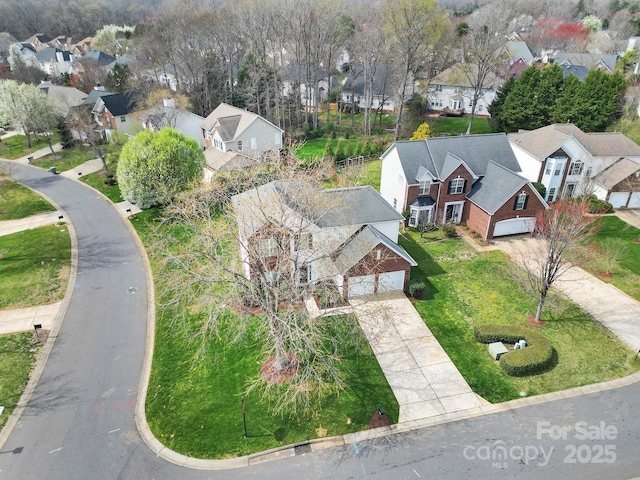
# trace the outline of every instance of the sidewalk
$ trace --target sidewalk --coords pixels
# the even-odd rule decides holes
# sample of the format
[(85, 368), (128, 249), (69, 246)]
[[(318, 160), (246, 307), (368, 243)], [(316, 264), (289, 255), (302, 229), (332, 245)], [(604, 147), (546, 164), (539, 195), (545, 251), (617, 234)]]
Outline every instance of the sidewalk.
[(14, 233), (56, 223), (62, 221), (66, 221), (62, 212), (57, 211), (55, 212), (48, 212), (35, 215), (20, 219), (0, 221), (0, 236)]
[(0, 335), (4, 335), (26, 331), (33, 330), (35, 325), (39, 324), (43, 330), (51, 330), (59, 308), (62, 302), (60, 301), (55, 303), (46, 305), (17, 309), (0, 310)]
[[(474, 393), (403, 292), (390, 292), (373, 296), (350, 299), (352, 313), (356, 315), (367, 339), (399, 404), (399, 423), (415, 421), (488, 405), (486, 401)], [(316, 314), (321, 313), (311, 305)]]

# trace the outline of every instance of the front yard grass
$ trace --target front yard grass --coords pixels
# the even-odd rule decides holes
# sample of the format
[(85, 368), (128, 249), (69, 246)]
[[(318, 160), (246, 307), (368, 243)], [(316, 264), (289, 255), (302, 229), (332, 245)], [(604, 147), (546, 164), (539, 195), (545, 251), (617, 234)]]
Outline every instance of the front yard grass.
[(114, 203), (118, 203), (124, 200), (122, 196), (118, 185), (105, 185), (104, 182), (107, 176), (106, 171), (103, 170), (83, 176), (79, 180), (101, 192), (106, 196)]
[(0, 309), (29, 307), (58, 301), (63, 298), (69, 277), (71, 248), (69, 233), (66, 225), (57, 224), (14, 233), (0, 237)]
[(4, 220), (19, 219), (40, 213), (55, 211), (55, 208), (41, 197), (29, 189), (17, 183), (10, 181), (0, 184), (0, 221)]
[(556, 363), (553, 369), (541, 374), (523, 377), (510, 377), (503, 373), (498, 363), (490, 357), (486, 345), (476, 342), (473, 332), (473, 325), (481, 323), (508, 324), (529, 326), (528, 316), (534, 314), (537, 303), (519, 284), (513, 263), (499, 251), (476, 252), (458, 239), (446, 240), (429, 243), (414, 231), (404, 233), (400, 243), (420, 265), (412, 269), (412, 278), (423, 279), (427, 287), (424, 300), (415, 301), (414, 306), (474, 391), (492, 403), (505, 401), (520, 397), (522, 392), (528, 396), (541, 394), (622, 377), (640, 369), (640, 361), (636, 360), (632, 352), (604, 327), (576, 305), (554, 293), (554, 308), (542, 315), (547, 328), (535, 329), (550, 340), (556, 351)]
[(604, 281), (612, 284), (640, 302), (640, 229), (633, 227), (617, 217), (607, 215), (598, 219), (599, 227), (593, 240), (594, 248), (594, 253), (588, 261), (580, 266), (589, 272)]
[[(16, 135), (3, 139), (0, 143), (0, 158), (11, 159), (15, 159), (23, 157), (43, 148), (48, 148), (48, 144), (45, 139), (31, 135), (32, 147), (28, 149), (26, 136), (22, 135)], [(52, 144), (55, 144), (60, 141), (60, 135), (57, 133), (53, 135)]]
[(61, 172), (72, 169), (88, 161), (97, 158), (91, 147), (82, 145), (58, 151), (55, 156), (50, 154), (33, 161), (33, 165), (46, 169), (56, 166), (57, 171)]
[(11, 413), (15, 408), (20, 397), (29, 379), (30, 374), (35, 364), (40, 347), (39, 343), (33, 339), (34, 335), (31, 331), (22, 333), (0, 336), (0, 372), (0, 404), (6, 408), (0, 417), (0, 430), (4, 427)]
[[(345, 375), (348, 388), (337, 395), (325, 397), (321, 403), (312, 405), (307, 414), (274, 416), (271, 407), (275, 402), (275, 398), (262, 398), (258, 392), (251, 393), (246, 399), (246, 412), (248, 439), (243, 437), (241, 399), (249, 382), (257, 377), (261, 363), (258, 339), (248, 336), (235, 343), (227, 342), (224, 331), (210, 341), (204, 359), (195, 360), (195, 351), (201, 344), (189, 342), (201, 321), (197, 312), (190, 312), (189, 321), (194, 323), (186, 329), (176, 328), (170, 311), (157, 309), (156, 334), (153, 362), (146, 406), (147, 420), (156, 437), (166, 446), (183, 454), (200, 458), (229, 458), (316, 438), (350, 433), (366, 429), (373, 414), (381, 405), (393, 423), (398, 421), (398, 403), (363, 335), (359, 340), (362, 349), (343, 349), (341, 367)], [(145, 244), (150, 245), (150, 224), (161, 215), (156, 208), (139, 213), (131, 220)], [(333, 322), (327, 326), (338, 332), (338, 339), (343, 329), (342, 323), (355, 319), (333, 317), (319, 320)], [(163, 275), (153, 249), (147, 249), (155, 276)]]

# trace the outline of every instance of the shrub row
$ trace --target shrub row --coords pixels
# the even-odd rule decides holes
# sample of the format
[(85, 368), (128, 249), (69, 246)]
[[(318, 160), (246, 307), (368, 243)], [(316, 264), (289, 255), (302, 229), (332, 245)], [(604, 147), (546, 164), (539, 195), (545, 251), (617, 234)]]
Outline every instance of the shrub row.
[(543, 335), (525, 327), (500, 324), (482, 324), (475, 326), (474, 333), (476, 340), (482, 343), (503, 342), (512, 344), (523, 338), (527, 343), (527, 347), (504, 354), (500, 357), (500, 366), (505, 373), (512, 376), (525, 376), (542, 372), (550, 366), (553, 360), (553, 347), (547, 338)]

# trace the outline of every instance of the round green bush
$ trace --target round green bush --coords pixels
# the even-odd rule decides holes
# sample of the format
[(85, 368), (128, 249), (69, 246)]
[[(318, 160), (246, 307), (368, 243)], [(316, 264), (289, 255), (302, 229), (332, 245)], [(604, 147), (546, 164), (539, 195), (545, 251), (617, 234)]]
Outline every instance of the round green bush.
[(547, 369), (553, 363), (553, 347), (548, 339), (543, 335), (525, 327), (500, 324), (482, 324), (474, 326), (474, 334), (477, 341), (488, 344), (495, 342), (514, 343), (523, 338), (527, 343), (527, 347), (518, 350), (514, 350), (504, 354), (500, 358), (500, 366), (505, 373), (512, 376), (524, 376), (539, 373)]

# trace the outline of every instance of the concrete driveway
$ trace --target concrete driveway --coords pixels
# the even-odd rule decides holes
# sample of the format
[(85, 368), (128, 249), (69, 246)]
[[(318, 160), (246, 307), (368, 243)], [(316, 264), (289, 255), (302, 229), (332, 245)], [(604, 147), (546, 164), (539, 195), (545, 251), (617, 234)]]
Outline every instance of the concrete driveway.
[(620, 219), (633, 226), (640, 229), (640, 209), (635, 209), (633, 210), (616, 210), (614, 214), (620, 218)]

